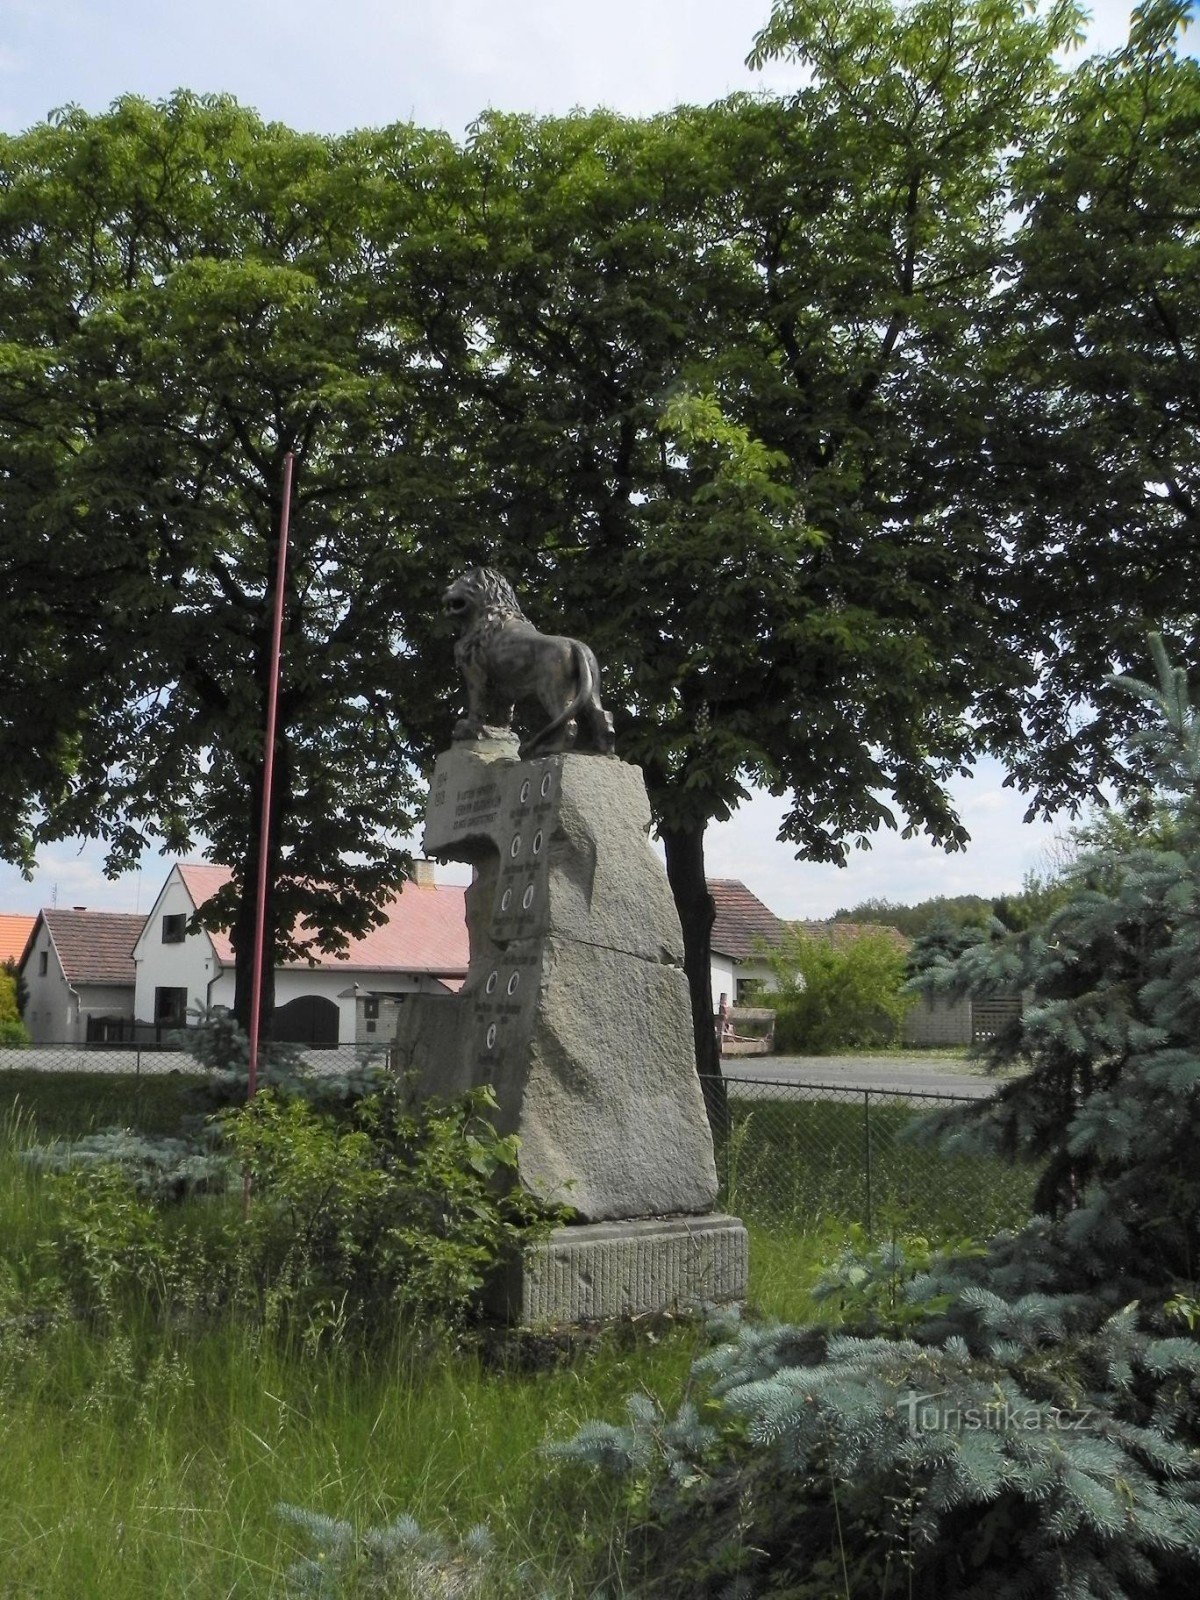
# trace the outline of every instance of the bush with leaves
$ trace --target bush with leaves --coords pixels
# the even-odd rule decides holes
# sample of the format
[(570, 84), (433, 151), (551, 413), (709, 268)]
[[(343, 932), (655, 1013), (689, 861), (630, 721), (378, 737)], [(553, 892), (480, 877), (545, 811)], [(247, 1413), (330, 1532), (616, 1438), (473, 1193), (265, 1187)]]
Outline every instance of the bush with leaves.
[[(517, 1140), (497, 1134), (489, 1116), (496, 1102), (485, 1088), (451, 1102), (414, 1102), (406, 1084), (388, 1077), (370, 1094), (328, 1111), (276, 1088), (263, 1090), (253, 1101), (222, 1113), (207, 1146), (116, 1131), (24, 1151), (25, 1163), (44, 1174), (51, 1196), (52, 1233), (26, 1260), (13, 1262), (14, 1283), (34, 1284), (36, 1268), (59, 1285), (77, 1315), (106, 1317), (132, 1302), (154, 1314), (236, 1312), (317, 1341), (332, 1331), (357, 1335), (392, 1326), (398, 1314), (444, 1323), (459, 1322), (475, 1307), (487, 1279), (507, 1255), (555, 1225), (566, 1213), (529, 1197), (516, 1183)], [(251, 1179), (253, 1201), (246, 1216), (231, 1199), (244, 1171)]]
[(517, 1140), (497, 1133), (488, 1116), (497, 1104), (489, 1088), (476, 1089), (451, 1102), (414, 1101), (406, 1084), (392, 1077), (340, 1116), (315, 1109), (304, 1100), (266, 1090), (243, 1108), (222, 1114), (225, 1137), (251, 1177), (254, 1200), (243, 1237), (246, 1263), (263, 1290), (287, 1314), (334, 1317), (338, 1323), (368, 1328), (375, 1317), (402, 1310), (452, 1322), (465, 1315), (501, 1259), (562, 1219), (562, 1210), (542, 1204), (516, 1185)]
[(761, 995), (762, 1001), (776, 1011), (775, 1047), (782, 1052), (824, 1053), (851, 1048), (872, 1048), (893, 1043), (898, 1038), (903, 1018), (913, 1001), (903, 990), (906, 973), (904, 951), (889, 933), (870, 931), (843, 945), (793, 929), (768, 955), (779, 988)]
[(29, 1045), (30, 1037), (21, 1017), (20, 980), (11, 962), (0, 965), (0, 1048), (21, 1048)]
[[(933, 992), (987, 994), (1008, 986), (1030, 997), (1024, 1015), (990, 1046), (994, 1065), (1026, 1068), (991, 1100), (935, 1117), (927, 1132), (956, 1148), (1037, 1156), (1047, 1162), (1038, 1215), (1018, 1233), (997, 1235), (983, 1251), (932, 1260), (902, 1286), (913, 1315), (879, 1317), (879, 1274), (854, 1327), (721, 1327), (719, 1343), (698, 1365), (706, 1409), (669, 1444), (657, 1444), (653, 1511), (633, 1543), (640, 1592), (660, 1596), (936, 1596), (940, 1600), (1136, 1600), (1200, 1591), (1200, 1163), (1200, 724), (1182, 671), (1172, 669), (1156, 639), (1157, 688), (1119, 679), (1154, 715), (1138, 744), (1157, 775), (1156, 805), (1170, 807), (1170, 829), (1148, 840), (1111, 833), (1065, 870), (1065, 899), (1042, 926), (995, 935), (924, 978)], [(565, 1451), (577, 1463), (644, 1472), (649, 1435), (634, 1425), (600, 1437), (586, 1428)], [(681, 1484), (680, 1450), (691, 1464)]]

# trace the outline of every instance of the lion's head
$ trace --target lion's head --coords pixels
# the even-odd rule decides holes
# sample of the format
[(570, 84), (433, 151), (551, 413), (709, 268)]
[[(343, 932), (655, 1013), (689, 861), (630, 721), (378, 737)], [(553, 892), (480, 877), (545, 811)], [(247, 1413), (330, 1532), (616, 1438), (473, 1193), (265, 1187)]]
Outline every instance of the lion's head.
[(442, 598), (444, 608), (449, 615), (462, 620), (464, 626), (486, 617), (523, 616), (521, 609), (511, 585), (499, 572), (489, 568), (477, 567), (457, 578), (445, 591)]

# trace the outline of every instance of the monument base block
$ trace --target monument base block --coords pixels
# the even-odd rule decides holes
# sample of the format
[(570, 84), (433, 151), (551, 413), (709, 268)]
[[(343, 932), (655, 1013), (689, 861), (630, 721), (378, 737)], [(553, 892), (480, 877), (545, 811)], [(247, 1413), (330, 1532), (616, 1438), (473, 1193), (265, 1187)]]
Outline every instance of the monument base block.
[(739, 1218), (715, 1214), (656, 1219), (611, 1221), (566, 1226), (526, 1250), (521, 1261), (512, 1265), (493, 1287), (493, 1308), (511, 1323), (526, 1327), (564, 1326), (681, 1310), (745, 1299), (748, 1267), (747, 1233)]

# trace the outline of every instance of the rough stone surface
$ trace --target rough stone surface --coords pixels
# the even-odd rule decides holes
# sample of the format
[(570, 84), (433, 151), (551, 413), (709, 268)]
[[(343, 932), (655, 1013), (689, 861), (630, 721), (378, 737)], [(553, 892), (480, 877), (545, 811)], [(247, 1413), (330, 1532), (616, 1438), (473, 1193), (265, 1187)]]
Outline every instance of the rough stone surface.
[(699, 1214), (710, 1209), (718, 1189), (710, 1135), (694, 1064), (691, 1020), (678, 920), (663, 867), (648, 843), (649, 809), (640, 770), (616, 760), (568, 753), (520, 761), (510, 739), (460, 744), (437, 760), (424, 838), (427, 855), (471, 862), (477, 875), (466, 900), (472, 962), (462, 991), (456, 996), (412, 996), (403, 1007), (394, 1053), (399, 1068), (415, 1072), (421, 1091), (446, 1095), (483, 1083), (493, 1084), (499, 1104), (498, 1127), (521, 1138), (520, 1178), (535, 1193), (565, 1201), (587, 1220)]
[(738, 1219), (723, 1215), (576, 1225), (557, 1230), (550, 1238), (526, 1249), (524, 1258), (495, 1287), (495, 1308), (517, 1323), (530, 1327), (562, 1325), (680, 1310), (744, 1299), (746, 1291), (748, 1259), (746, 1230)]

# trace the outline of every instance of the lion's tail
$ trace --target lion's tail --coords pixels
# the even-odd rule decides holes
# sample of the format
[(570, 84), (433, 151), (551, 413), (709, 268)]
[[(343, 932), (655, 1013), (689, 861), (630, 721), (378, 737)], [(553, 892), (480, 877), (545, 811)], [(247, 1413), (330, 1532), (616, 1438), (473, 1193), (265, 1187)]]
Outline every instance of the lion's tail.
[(520, 759), (526, 759), (537, 754), (541, 747), (580, 712), (598, 690), (588, 653), (577, 640), (569, 640), (578, 684), (575, 695), (565, 709), (535, 736), (523, 742), (519, 750)]

